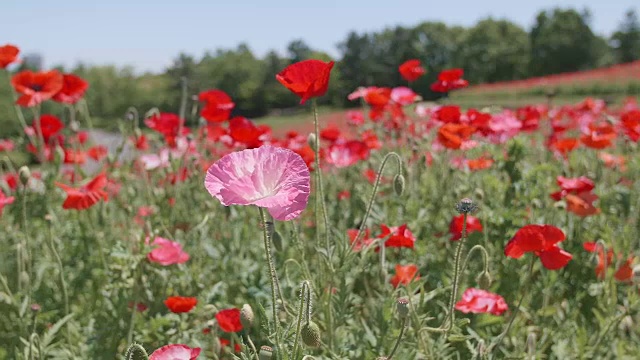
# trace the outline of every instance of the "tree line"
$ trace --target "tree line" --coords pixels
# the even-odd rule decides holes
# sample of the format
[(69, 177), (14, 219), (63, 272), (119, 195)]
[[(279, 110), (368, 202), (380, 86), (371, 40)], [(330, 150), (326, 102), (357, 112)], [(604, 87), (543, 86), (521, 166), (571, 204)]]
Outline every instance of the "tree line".
[[(327, 94), (320, 103), (335, 106), (350, 106), (345, 96), (359, 86), (390, 86), (407, 85), (398, 72), (398, 66), (407, 59), (418, 58), (427, 71), (426, 75), (409, 85), (426, 99), (434, 99), (441, 95), (430, 92), (429, 86), (443, 69), (457, 67), (464, 69), (466, 78), (472, 84), (522, 79), (529, 77), (584, 70), (640, 59), (640, 23), (634, 10), (628, 11), (615, 32), (608, 37), (595, 34), (590, 25), (592, 16), (587, 10), (557, 9), (538, 12), (533, 26), (528, 30), (508, 20), (488, 18), (480, 21), (471, 27), (451, 26), (441, 22), (424, 22), (412, 27), (399, 26), (369, 33), (350, 32), (339, 45), (340, 58), (336, 59), (317, 49), (312, 49), (302, 39), (290, 42), (284, 57), (273, 50), (263, 57), (257, 57), (246, 44), (241, 44), (234, 49), (221, 49), (207, 53), (199, 59), (189, 54), (179, 54), (165, 71), (159, 74), (136, 75), (132, 68), (118, 68), (111, 66), (88, 66), (81, 64), (74, 68), (61, 70), (75, 73), (91, 83), (85, 99), (94, 116), (106, 119), (121, 118), (131, 105), (145, 110), (156, 106), (164, 111), (178, 111), (184, 84), (189, 95), (193, 95), (205, 89), (218, 88), (227, 92), (235, 101), (237, 114), (249, 117), (263, 116), (271, 110), (296, 107), (299, 100), (276, 81), (275, 74), (291, 63), (310, 58), (337, 61)], [(8, 114), (11, 109), (9, 88), (0, 88), (0, 114)]]

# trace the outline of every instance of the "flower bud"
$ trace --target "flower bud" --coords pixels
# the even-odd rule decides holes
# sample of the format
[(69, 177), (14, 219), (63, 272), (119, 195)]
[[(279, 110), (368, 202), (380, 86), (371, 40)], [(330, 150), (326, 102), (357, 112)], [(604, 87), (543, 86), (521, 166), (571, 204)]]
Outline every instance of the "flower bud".
[(283, 251), (283, 240), (279, 232), (277, 230), (273, 232), (272, 237), (272, 242), (274, 246), (274, 248), (278, 251)]
[(490, 287), (492, 282), (492, 278), (489, 272), (488, 271), (484, 271), (476, 277), (476, 281), (480, 289), (486, 290)]
[(30, 170), (28, 166), (21, 166), (19, 170), (19, 179), (23, 186), (26, 186), (28, 183), (31, 176), (31, 174)]
[(307, 140), (308, 144), (314, 151), (316, 150), (317, 142), (317, 138), (315, 134), (316, 133), (310, 133), (308, 136)]
[(243, 328), (247, 330), (253, 326), (254, 320), (254, 314), (252, 309), (250, 305), (248, 304), (244, 304), (241, 309), (240, 312), (240, 321), (243, 327)]
[(133, 344), (129, 346), (125, 355), (125, 359), (128, 360), (148, 360), (148, 355), (145, 349), (139, 344), (133, 343)]
[(400, 318), (400, 319), (404, 319), (408, 316), (409, 312), (409, 303), (407, 299), (405, 298), (399, 298), (401, 299), (397, 299), (397, 311)]
[(302, 326), (301, 333), (301, 337), (305, 345), (312, 347), (318, 347), (321, 345), (320, 336), (320, 330), (318, 325), (312, 321)]
[(267, 360), (271, 359), (273, 354), (273, 350), (271, 347), (267, 346), (261, 346), (259, 353), (259, 360)]
[(400, 196), (403, 194), (405, 187), (405, 179), (403, 175), (402, 174), (398, 174), (394, 177), (393, 184), (394, 190), (396, 194), (396, 195)]

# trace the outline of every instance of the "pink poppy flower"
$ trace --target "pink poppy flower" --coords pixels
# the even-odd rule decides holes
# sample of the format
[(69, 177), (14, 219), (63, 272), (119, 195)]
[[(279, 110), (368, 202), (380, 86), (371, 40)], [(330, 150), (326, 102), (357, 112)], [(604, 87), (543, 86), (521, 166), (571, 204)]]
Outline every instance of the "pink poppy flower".
[(216, 162), (208, 169), (204, 183), (206, 189), (224, 205), (254, 205), (265, 208), (277, 220), (290, 220), (296, 218), (306, 207), (308, 200), (310, 188), (310, 180), (309, 169), (300, 155), (288, 149), (265, 145), (258, 148), (229, 153)]
[(396, 87), (392, 89), (390, 96), (392, 100), (398, 104), (405, 106), (405, 105), (409, 105), (422, 98), (411, 89), (407, 87)]
[(508, 306), (503, 297), (497, 294), (480, 289), (472, 288), (467, 288), (462, 296), (462, 299), (455, 304), (455, 309), (456, 309), (464, 313), (489, 313), (495, 315), (500, 315), (508, 309)]
[[(148, 260), (159, 264), (165, 266), (184, 263), (189, 260), (190, 257), (188, 253), (184, 252), (181, 244), (157, 236), (151, 244), (158, 246), (151, 251), (147, 256)], [(148, 243), (149, 239), (147, 238), (145, 242)]]
[(2, 211), (4, 207), (5, 206), (13, 203), (15, 199), (13, 196), (7, 197), (6, 197), (4, 193), (0, 190), (0, 215), (2, 215)]
[(197, 358), (201, 352), (201, 348), (191, 348), (186, 345), (180, 344), (169, 344), (171, 345), (166, 345), (156, 350), (150, 355), (149, 360), (193, 360)]

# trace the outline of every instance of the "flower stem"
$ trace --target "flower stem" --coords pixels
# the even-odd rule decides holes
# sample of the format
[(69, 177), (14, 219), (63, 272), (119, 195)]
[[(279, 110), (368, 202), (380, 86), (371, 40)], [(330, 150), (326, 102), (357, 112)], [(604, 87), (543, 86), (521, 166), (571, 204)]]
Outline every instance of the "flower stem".
[(494, 341), (488, 349), (487, 352), (490, 353), (499, 345), (500, 345), (503, 339), (508, 333), (514, 321), (520, 310), (522, 303), (524, 299), (527, 294), (529, 286), (531, 282), (533, 274), (533, 269), (536, 258), (533, 255), (529, 266), (527, 279), (524, 283), (525, 286), (522, 287), (522, 293), (515, 310), (512, 314), (510, 319), (505, 329)]
[(391, 352), (387, 358), (387, 360), (391, 360), (393, 356), (397, 350), (404, 334), (406, 326), (407, 316), (402, 319), (401, 329), (400, 333), (397, 339)]
[[(320, 202), (324, 225), (325, 244), (327, 251), (329, 248), (329, 233), (328, 218), (325, 201), (323, 184), (320, 163), (320, 142), (319, 125), (317, 105), (315, 97), (312, 101), (312, 105), (314, 117), (314, 122), (315, 142), (314, 146), (315, 168), (317, 183), (315, 197), (320, 199)], [(316, 215), (316, 230), (317, 232), (319, 227), (318, 224), (319, 222), (318, 215)]]
[[(303, 316), (307, 325), (310, 321), (310, 288), (309, 281), (304, 281), (301, 288), (300, 293), (299, 311), (296, 325), (296, 329), (293, 348), (289, 356), (290, 359), (298, 359), (298, 347)], [(305, 312), (305, 299), (307, 304), (307, 309)]]
[(271, 235), (268, 230), (268, 225), (266, 216), (262, 207), (258, 207), (263, 227), (264, 244), (269, 271), (269, 276), (271, 284), (272, 312), (274, 327), (275, 343), (277, 358), (282, 353), (282, 349), (280, 345), (279, 324), (277, 309), (276, 282), (276, 276), (275, 265), (274, 267), (271, 251)]
[(449, 318), (446, 332), (452, 330), (455, 319), (455, 310), (454, 308), (457, 295), (460, 278), (460, 263), (463, 247), (465, 242), (467, 238), (467, 218), (468, 214), (464, 212), (463, 217), (463, 224), (462, 235), (456, 250), (454, 269), (453, 287), (452, 289), (449, 306)]

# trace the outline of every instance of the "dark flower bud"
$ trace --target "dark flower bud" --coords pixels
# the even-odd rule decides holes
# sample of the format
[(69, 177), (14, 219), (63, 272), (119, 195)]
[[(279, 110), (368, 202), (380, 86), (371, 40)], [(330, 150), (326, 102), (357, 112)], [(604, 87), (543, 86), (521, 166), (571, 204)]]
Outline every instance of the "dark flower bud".
[(312, 321), (302, 326), (301, 332), (301, 337), (305, 345), (312, 347), (318, 347), (321, 345), (320, 332), (319, 326)]
[(405, 179), (403, 175), (401, 174), (397, 174), (394, 178), (393, 184), (396, 195), (400, 196), (403, 194), (405, 187)]

